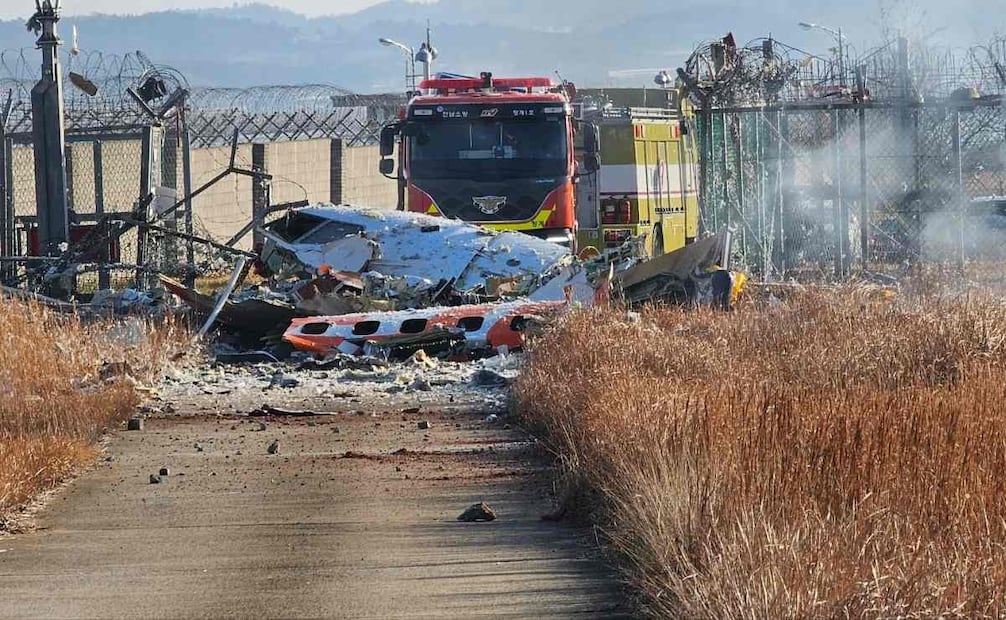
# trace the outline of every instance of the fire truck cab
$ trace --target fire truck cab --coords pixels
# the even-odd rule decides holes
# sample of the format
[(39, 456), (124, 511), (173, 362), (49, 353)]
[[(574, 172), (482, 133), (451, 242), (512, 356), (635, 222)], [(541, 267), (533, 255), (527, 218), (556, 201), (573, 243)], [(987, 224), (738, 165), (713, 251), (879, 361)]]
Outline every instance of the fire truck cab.
[[(396, 167), (391, 157), (397, 147), (397, 179), (399, 184), (399, 209), (479, 223), (495, 230), (515, 230), (573, 246), (576, 227), (575, 186), (579, 176), (573, 148), (573, 122), (567, 85), (557, 86), (548, 78), (494, 78), (491, 73), (483, 73), (480, 78), (440, 77), (421, 82), (421, 92), (408, 103), (398, 121), (385, 128), (381, 137), (381, 172), (391, 176)], [(588, 172), (598, 169), (597, 154), (586, 154), (581, 165)]]

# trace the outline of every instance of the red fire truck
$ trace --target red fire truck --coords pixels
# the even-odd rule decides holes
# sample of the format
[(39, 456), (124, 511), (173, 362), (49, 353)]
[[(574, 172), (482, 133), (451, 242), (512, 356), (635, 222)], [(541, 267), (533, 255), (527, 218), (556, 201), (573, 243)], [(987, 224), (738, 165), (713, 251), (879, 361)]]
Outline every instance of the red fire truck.
[[(485, 72), (479, 78), (441, 77), (422, 81), (420, 93), (409, 101), (399, 121), (386, 127), (381, 136), (381, 172), (390, 176), (397, 169), (391, 157), (398, 145), (399, 209), (476, 222), (497, 230), (516, 230), (572, 246), (576, 227), (574, 184), (577, 180), (577, 165), (574, 158), (570, 84), (558, 86), (547, 77), (497, 78)], [(596, 127), (588, 126), (584, 134), (584, 173), (598, 170)]]

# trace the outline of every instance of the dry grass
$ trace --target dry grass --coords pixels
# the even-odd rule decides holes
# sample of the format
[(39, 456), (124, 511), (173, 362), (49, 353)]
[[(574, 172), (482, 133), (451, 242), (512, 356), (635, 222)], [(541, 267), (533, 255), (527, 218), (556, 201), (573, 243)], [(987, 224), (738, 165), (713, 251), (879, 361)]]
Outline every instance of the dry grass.
[[(53, 487), (95, 456), (97, 442), (104, 432), (128, 417), (138, 403), (137, 382), (151, 381), (178, 339), (174, 328), (168, 324), (156, 329), (136, 322), (85, 324), (75, 318), (56, 314), (40, 306), (0, 300), (0, 530), (15, 511), (38, 494)], [(127, 362), (132, 370), (131, 377), (99, 380), (98, 369), (106, 362)]]
[(732, 314), (654, 309), (634, 323), (616, 310), (582, 311), (536, 342), (528, 368), (516, 385), (521, 414), (545, 433), (577, 484), (593, 491), (586, 498), (632, 584), (645, 595), (646, 609), (653, 616), (692, 618), (1000, 617), (1006, 610), (1006, 304), (992, 298), (887, 300), (860, 289), (849, 288), (830, 293), (803, 293), (774, 306), (752, 304)]

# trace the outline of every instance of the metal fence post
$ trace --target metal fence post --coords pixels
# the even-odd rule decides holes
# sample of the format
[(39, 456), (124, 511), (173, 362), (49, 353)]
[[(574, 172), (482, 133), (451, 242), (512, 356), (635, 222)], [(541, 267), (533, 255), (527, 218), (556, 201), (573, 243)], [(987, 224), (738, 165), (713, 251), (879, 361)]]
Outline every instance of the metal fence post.
[(729, 229), (731, 225), (730, 198), (729, 193), (730, 188), (728, 167), (729, 167), (728, 117), (726, 112), (720, 113), (721, 127), (721, 145), (722, 149), (721, 158), (721, 171), (719, 177), (719, 181), (722, 188), (722, 202), (721, 207), (723, 215), (723, 225)]
[(967, 208), (963, 176), (963, 162), (961, 132), (961, 107), (955, 107), (954, 112), (953, 140), (957, 203), (957, 211), (956, 215), (958, 227), (957, 231), (956, 265), (959, 271), (963, 273), (965, 262), (965, 216)]
[(759, 256), (761, 267), (761, 277), (766, 280), (770, 274), (770, 252), (767, 243), (765, 208), (767, 199), (766, 188), (766, 178), (768, 171), (766, 164), (766, 156), (767, 152), (762, 138), (765, 122), (764, 112), (760, 110), (756, 113), (755, 129), (755, 138), (756, 178), (758, 202), (758, 228)]
[[(0, 218), (0, 254), (7, 256), (13, 255), (10, 232), (13, 228), (13, 220), (10, 207), (11, 203), (10, 170), (12, 164), (8, 155), (8, 150), (4, 118), (0, 117)], [(10, 281), (14, 272), (15, 266), (11, 263), (4, 262), (0, 267), (0, 278), (5, 283)]]
[(66, 181), (66, 196), (69, 220), (68, 225), (73, 223), (72, 218), (75, 203), (74, 196), (73, 172), (74, 168), (73, 152), (72, 143), (68, 141), (65, 143), (64, 152), (65, 171)]
[(837, 110), (831, 110), (832, 138), (832, 164), (831, 191), (834, 233), (834, 260), (835, 278), (840, 279), (844, 278), (845, 250), (845, 243), (843, 239), (843, 221), (841, 178), (841, 154), (839, 114)]
[(790, 166), (787, 165), (785, 151), (788, 142), (789, 130), (788, 115), (784, 115), (781, 111), (777, 111), (776, 116), (778, 132), (777, 148), (778, 162), (777, 197), (776, 213), (774, 214), (775, 226), (773, 233), (776, 248), (774, 261), (780, 279), (784, 279), (787, 267), (786, 250), (785, 227), (787, 186), (790, 180)]
[[(923, 163), (919, 146), (919, 112), (914, 106), (914, 97), (911, 69), (911, 54), (908, 39), (900, 36), (897, 43), (898, 133), (899, 154), (903, 159), (899, 172), (907, 179), (912, 179), (907, 185), (906, 195), (922, 190)], [(908, 260), (914, 264), (922, 255), (921, 215), (913, 205), (910, 234)]]
[(859, 197), (861, 269), (867, 269), (869, 262), (869, 249), (870, 211), (868, 198), (867, 149), (865, 93), (866, 87), (866, 68), (864, 64), (856, 68), (856, 85), (859, 98), (857, 105), (857, 111), (859, 130), (859, 182), (860, 186)]
[(736, 189), (737, 195), (737, 209), (741, 222), (740, 232), (741, 236), (741, 241), (740, 245), (743, 249), (745, 267), (749, 267), (747, 259), (749, 250), (749, 236), (748, 232), (749, 226), (748, 218), (745, 208), (745, 189), (744, 174), (745, 170), (744, 161), (744, 141), (745, 133), (744, 114), (738, 113), (736, 117), (737, 121), (735, 163), (735, 172), (737, 183)]
[(9, 250), (15, 255), (21, 255), (25, 254), (21, 237), (18, 230), (17, 221), (16, 202), (14, 192), (14, 158), (13, 153), (14, 143), (12, 138), (8, 137), (3, 146), (7, 163), (6, 176), (7, 198), (6, 206), (7, 210), (7, 214), (6, 218), (9, 223), (8, 231), (9, 235)]
[[(102, 142), (96, 139), (92, 144), (93, 169), (95, 210), (96, 215), (100, 220), (105, 211), (104, 206), (104, 184), (103, 171)], [(110, 288), (110, 274), (108, 269), (104, 268), (100, 268), (98, 272), (98, 285), (99, 289), (106, 289)]]
[(782, 248), (777, 234), (781, 224), (777, 221), (780, 217), (783, 192), (783, 164), (781, 112), (776, 111), (774, 115), (774, 130), (769, 137), (774, 139), (774, 182), (771, 186), (771, 203), (766, 199), (767, 214), (768, 220), (766, 226), (768, 233), (768, 247), (772, 271), (777, 278), (782, 279), (780, 268), (782, 257)]
[[(252, 181), (252, 221), (259, 221), (267, 211), (270, 203), (270, 194), (269, 181), (260, 176), (255, 176)], [(263, 143), (254, 143), (252, 147), (252, 169), (259, 172), (268, 172), (268, 154), (267, 145)], [(256, 226), (253, 232), (253, 247), (257, 247), (262, 243), (263, 239)]]
[[(152, 128), (146, 127), (143, 132), (141, 143), (141, 153), (138, 207), (151, 191), (151, 182), (152, 132)], [(138, 288), (143, 288), (144, 282), (144, 270), (147, 253), (147, 231), (141, 226), (137, 230), (135, 285)], [(147, 221), (148, 209), (137, 209), (134, 215), (139, 221)]]
[[(712, 156), (712, 111), (710, 102), (704, 101), (701, 118), (704, 120), (702, 129), (702, 145), (700, 149), (700, 194), (702, 198), (700, 209), (700, 213), (713, 214), (712, 191), (709, 183), (710, 179), (709, 169)], [(715, 221), (712, 226), (715, 228)]]
[(183, 118), (181, 125), (183, 190), (186, 201), (184, 208), (184, 224), (185, 232), (188, 237), (186, 241), (186, 263), (185, 284), (192, 289), (195, 285), (195, 259), (193, 235), (193, 208), (191, 196), (192, 192), (191, 157), (191, 146), (190, 135), (187, 121)]

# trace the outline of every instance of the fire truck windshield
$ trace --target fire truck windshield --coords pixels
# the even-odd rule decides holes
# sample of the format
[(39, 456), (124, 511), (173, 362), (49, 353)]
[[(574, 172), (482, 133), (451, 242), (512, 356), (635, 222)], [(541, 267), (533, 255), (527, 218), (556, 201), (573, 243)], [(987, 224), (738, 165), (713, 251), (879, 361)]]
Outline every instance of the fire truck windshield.
[(421, 123), (410, 143), (410, 173), (413, 178), (506, 178), (562, 176), (568, 174), (568, 149), (565, 123), (553, 120), (545, 121), (495, 121), (478, 120)]

